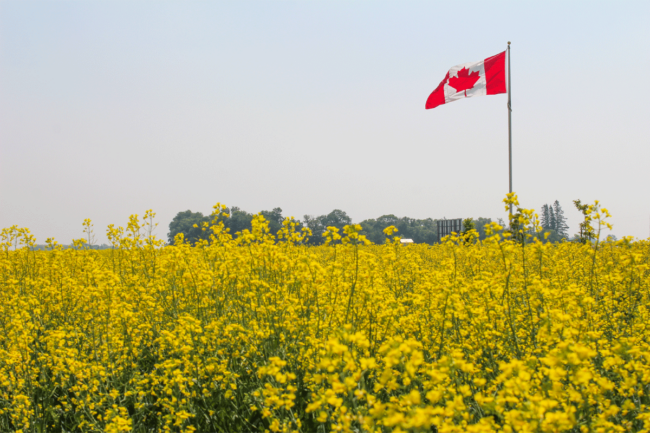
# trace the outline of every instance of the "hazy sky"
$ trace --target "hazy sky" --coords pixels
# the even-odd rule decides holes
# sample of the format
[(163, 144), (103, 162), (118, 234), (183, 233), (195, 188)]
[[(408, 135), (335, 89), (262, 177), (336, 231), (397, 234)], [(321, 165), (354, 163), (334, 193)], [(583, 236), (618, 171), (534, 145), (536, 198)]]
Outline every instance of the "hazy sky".
[(164, 237), (175, 213), (188, 209), (208, 213), (217, 201), (253, 212), (281, 206), (285, 215), (324, 214), (336, 208), (344, 210), (357, 222), (389, 213), (417, 218), (506, 217), (501, 201), (508, 190), (507, 117), (505, 94), (469, 99), (425, 111), (424, 102), (451, 66), (488, 57), (505, 50), (507, 41), (512, 40), (512, 71), (514, 186), (523, 207), (538, 209), (558, 199), (569, 219), (570, 233), (576, 233), (580, 217), (571, 200), (600, 201), (613, 213), (614, 235), (650, 236), (650, 85), (650, 1), (607, 2), (259, 1), (202, 2), (180, 1), (0, 1), (0, 227), (29, 226), (40, 244), (53, 235), (61, 244), (82, 236), (82, 220), (91, 217), (102, 243), (107, 224), (126, 225), (129, 215), (153, 209), (159, 222), (158, 235)]

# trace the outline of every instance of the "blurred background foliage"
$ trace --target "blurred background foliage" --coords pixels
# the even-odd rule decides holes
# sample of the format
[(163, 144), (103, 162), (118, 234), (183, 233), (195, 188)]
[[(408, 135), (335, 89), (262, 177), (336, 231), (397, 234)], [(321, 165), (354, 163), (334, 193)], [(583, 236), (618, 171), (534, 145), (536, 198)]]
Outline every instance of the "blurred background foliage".
[[(391, 226), (397, 227), (400, 238), (412, 239), (416, 243), (433, 244), (438, 242), (437, 219), (419, 219), (388, 214), (374, 219), (367, 219), (359, 223), (363, 228), (361, 233), (374, 243), (380, 244), (385, 241), (384, 228)], [(203, 230), (214, 223), (211, 216), (187, 210), (177, 214), (169, 225), (168, 242), (172, 245), (175, 236), (180, 233), (184, 234), (184, 239), (194, 245), (199, 240), (209, 240), (210, 230)], [(542, 242), (558, 242), (564, 239), (570, 240), (566, 218), (557, 199), (553, 204), (543, 204), (540, 215), (540, 220), (543, 231), (536, 235)], [(335, 209), (329, 213), (321, 216), (305, 215), (299, 222), (298, 228), (308, 227), (313, 234), (307, 241), (307, 245), (320, 245), (324, 243), (322, 235), (328, 227), (335, 227), (342, 231), (344, 226), (354, 223), (351, 218), (344, 210)], [(238, 232), (251, 229), (251, 222), (254, 215), (235, 206), (228, 208), (229, 218), (219, 218), (234, 236)], [(281, 229), (284, 218), (281, 208), (277, 207), (269, 211), (265, 210), (259, 212), (269, 223), (270, 232), (274, 235)], [(473, 227), (478, 233), (480, 241), (486, 238), (484, 226), (493, 221), (491, 218), (480, 217), (476, 218), (463, 218), (471, 221), (472, 225), (465, 225), (465, 227)], [(496, 219), (501, 226), (505, 226), (504, 220)]]

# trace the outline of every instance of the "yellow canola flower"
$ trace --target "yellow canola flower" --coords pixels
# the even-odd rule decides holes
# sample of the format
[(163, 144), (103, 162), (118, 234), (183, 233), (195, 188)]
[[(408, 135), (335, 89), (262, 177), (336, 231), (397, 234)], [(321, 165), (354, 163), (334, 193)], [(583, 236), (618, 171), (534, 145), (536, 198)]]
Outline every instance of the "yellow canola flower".
[(392, 226), (386, 227), (382, 232), (388, 236), (390, 236), (397, 232), (398, 232), (398, 230), (395, 226), (391, 225)]
[[(359, 225), (328, 228), (324, 235), (328, 245), (313, 248), (303, 245), (308, 233), (288, 218), (274, 237), (265, 218), (256, 216), (250, 229), (234, 235), (218, 222), (228, 217), (226, 205), (215, 205), (209, 241), (191, 247), (180, 234), (172, 247), (152, 236), (155, 214), (132, 215), (126, 228), (110, 226), (106, 232), (113, 249), (100, 251), (87, 248), (93, 237), (91, 220), (83, 221), (86, 238), (67, 249), (48, 238), (46, 250), (34, 250), (35, 240), (28, 230), (13, 225), (0, 233), (0, 431), (161, 432), (223, 431), (462, 432), (650, 432), (650, 270), (650, 242), (626, 238), (613, 242), (544, 244), (531, 238), (539, 227), (536, 213), (519, 207), (517, 196), (509, 193), (504, 203), (518, 208), (507, 229), (493, 222), (486, 227), (487, 239), (468, 242), (459, 233), (436, 245), (369, 245)], [(586, 210), (597, 236), (609, 213), (597, 203)], [(390, 237), (398, 231), (391, 225), (384, 232)]]

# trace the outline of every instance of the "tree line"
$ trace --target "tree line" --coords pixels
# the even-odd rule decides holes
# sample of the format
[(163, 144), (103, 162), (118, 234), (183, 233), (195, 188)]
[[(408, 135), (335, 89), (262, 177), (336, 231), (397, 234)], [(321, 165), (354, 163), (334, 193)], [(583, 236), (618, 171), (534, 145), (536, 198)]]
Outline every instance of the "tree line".
[[(388, 214), (377, 218), (364, 220), (359, 223), (363, 228), (361, 233), (374, 243), (383, 243), (386, 238), (383, 231), (386, 227), (395, 226), (400, 237), (412, 239), (416, 243), (434, 244), (438, 241), (436, 219), (429, 218), (423, 219), (418, 219), (407, 217), (398, 217), (392, 214)], [(177, 214), (169, 225), (168, 242), (173, 245), (175, 236), (182, 232), (185, 240), (193, 244), (200, 240), (209, 240), (210, 230), (203, 230), (213, 224), (213, 216), (187, 210)], [(329, 213), (320, 216), (304, 215), (303, 219), (297, 221), (299, 230), (304, 227), (309, 228), (312, 234), (305, 242), (309, 245), (320, 245), (324, 243), (323, 233), (330, 227), (335, 227), (342, 230), (345, 225), (352, 224), (352, 218), (344, 211), (336, 209)], [(229, 232), (234, 235), (245, 230), (251, 230), (251, 224), (254, 214), (245, 211), (238, 207), (234, 206), (225, 210), (230, 216), (226, 218), (220, 219)], [(276, 235), (281, 228), (285, 217), (282, 213), (282, 209), (278, 207), (270, 211), (263, 211), (259, 212), (269, 223), (269, 228), (272, 234)], [(473, 221), (480, 239), (485, 238), (484, 226), (492, 221), (490, 218), (479, 218)]]
[(563, 239), (569, 240), (569, 228), (566, 222), (566, 218), (558, 199), (552, 205), (544, 204), (541, 211), (540, 219), (540, 223), (543, 229), (543, 235), (547, 232), (549, 233), (548, 237), (548, 241), (553, 242), (557, 242)]
[[(434, 244), (438, 242), (437, 219), (419, 219), (407, 217), (398, 217), (392, 214), (387, 214), (374, 219), (367, 219), (359, 223), (362, 227), (361, 233), (374, 243), (381, 244), (386, 238), (383, 231), (386, 227), (395, 226), (400, 237), (411, 239), (416, 243)], [(200, 240), (209, 240), (211, 231), (206, 229), (213, 224), (213, 216), (187, 210), (177, 214), (169, 225), (168, 242), (172, 245), (176, 234), (183, 233), (185, 240), (193, 244)], [(342, 230), (345, 225), (353, 224), (350, 217), (344, 210), (336, 209), (321, 216), (305, 215), (302, 220), (297, 220), (299, 230), (305, 227), (310, 229), (312, 234), (305, 242), (309, 245), (321, 245), (325, 241), (322, 235), (330, 226)], [(540, 220), (543, 231), (539, 235), (539, 239), (543, 241), (557, 242), (569, 238), (566, 217), (557, 199), (552, 205), (545, 204), (542, 208)], [(251, 223), (254, 215), (234, 206), (226, 209), (229, 218), (219, 218), (232, 235), (251, 229)], [(275, 236), (281, 228), (285, 217), (281, 208), (277, 207), (269, 211), (265, 210), (259, 212), (269, 223), (270, 232)], [(485, 238), (484, 226), (492, 222), (492, 218), (465, 219), (464, 227), (473, 227), (478, 233), (481, 240)], [(503, 219), (497, 219), (498, 224), (505, 227)]]

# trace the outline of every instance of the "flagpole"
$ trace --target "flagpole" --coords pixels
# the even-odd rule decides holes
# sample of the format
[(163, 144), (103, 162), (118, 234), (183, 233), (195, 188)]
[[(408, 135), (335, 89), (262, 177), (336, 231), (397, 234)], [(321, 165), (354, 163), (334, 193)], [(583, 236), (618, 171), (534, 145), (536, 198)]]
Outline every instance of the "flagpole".
[[(507, 104), (508, 112), (508, 121), (509, 143), (509, 191), (511, 194), (513, 190), (512, 185), (512, 129), (511, 114), (512, 110), (511, 105), (511, 83), (510, 76), (511, 78), (510, 67), (510, 46), (511, 42), (508, 41), (507, 53), (508, 61), (508, 84), (507, 82), (508, 98)], [(512, 204), (510, 204), (510, 213), (512, 216)]]

